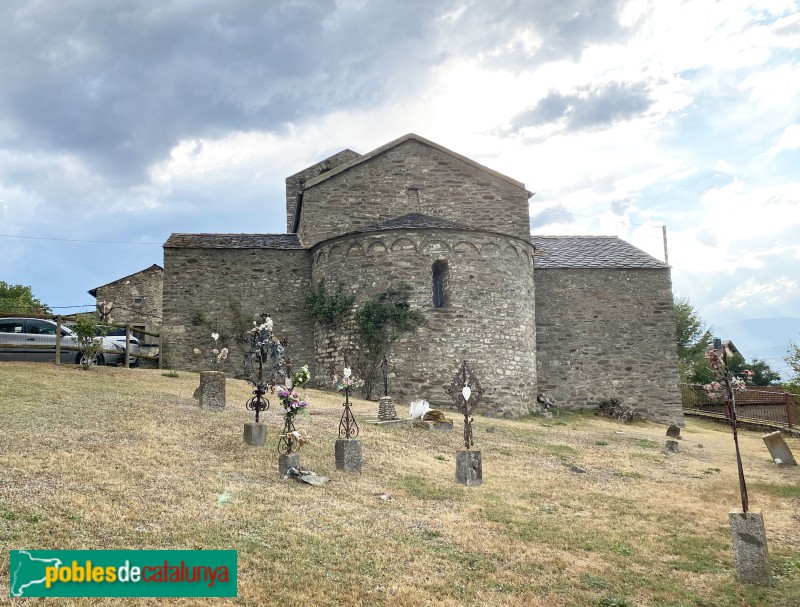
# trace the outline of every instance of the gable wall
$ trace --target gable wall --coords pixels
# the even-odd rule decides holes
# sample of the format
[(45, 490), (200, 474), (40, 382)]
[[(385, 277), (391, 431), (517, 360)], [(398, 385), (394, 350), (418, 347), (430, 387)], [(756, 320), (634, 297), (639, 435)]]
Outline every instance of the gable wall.
[(645, 418), (666, 423), (682, 423), (683, 417), (678, 385), (678, 369), (675, 321), (669, 268), (659, 269), (535, 269), (538, 389), (555, 400), (557, 406), (567, 408), (596, 407), (600, 401), (616, 398), (633, 407)]
[(522, 189), (417, 141), (409, 140), (379, 155), (316, 185), (305, 191), (299, 235), (305, 246), (311, 246), (323, 240), (409, 213), (420, 213), (459, 222), (468, 226), (512, 235), (521, 238), (530, 238), (528, 193)]
[(323, 173), (359, 157), (359, 154), (350, 150), (344, 150), (285, 179), (286, 187), (286, 203), (287, 233), (292, 232), (296, 203), (296, 195), (297, 191), (302, 190), (305, 182), (318, 176)]
[(163, 271), (159, 268), (149, 268), (124, 279), (117, 281), (96, 289), (96, 301), (113, 302), (111, 317), (114, 323), (143, 325), (146, 331), (157, 332), (162, 323), (162, 297)]
[[(252, 320), (264, 311), (272, 315), (277, 336), (290, 338), (287, 354), (300, 364), (313, 365), (313, 326), (305, 313), (304, 300), (309, 291), (311, 276), (311, 255), (305, 250), (253, 249), (208, 249), (164, 248), (164, 324), (162, 332), (164, 367), (197, 371), (209, 370), (213, 341), (210, 336), (217, 325), (220, 336), (218, 348), (229, 347), (229, 359), (218, 368), (233, 377), (241, 377), (244, 362), (241, 345), (236, 343), (236, 336), (252, 326)], [(193, 353), (193, 348), (200, 348), (204, 353), (199, 356)]]

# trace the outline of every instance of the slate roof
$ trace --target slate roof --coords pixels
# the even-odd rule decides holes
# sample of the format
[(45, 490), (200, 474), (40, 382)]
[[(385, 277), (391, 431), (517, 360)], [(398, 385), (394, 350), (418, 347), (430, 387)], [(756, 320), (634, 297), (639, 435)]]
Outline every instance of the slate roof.
[(164, 244), (164, 248), (184, 248), (217, 249), (227, 248), (238, 249), (304, 249), (299, 240), (297, 234), (222, 234), (200, 233), (195, 234), (173, 233)]
[(629, 243), (614, 236), (543, 236), (535, 235), (530, 239), (536, 250), (534, 257), (535, 268), (669, 268), (667, 264), (653, 257)]
[(397, 229), (441, 228), (448, 229), (473, 230), (469, 226), (441, 218), (434, 217), (418, 213), (410, 213), (400, 217), (363, 227), (350, 232), (350, 234), (375, 232), (379, 231)]

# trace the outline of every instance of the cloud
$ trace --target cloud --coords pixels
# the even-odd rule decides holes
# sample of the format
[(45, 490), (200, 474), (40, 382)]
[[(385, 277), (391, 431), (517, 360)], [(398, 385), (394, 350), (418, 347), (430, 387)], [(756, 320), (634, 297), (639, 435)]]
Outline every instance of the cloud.
[(773, 157), (784, 151), (789, 150), (800, 149), (800, 124), (791, 124), (784, 129), (778, 140), (766, 153), (766, 156)]
[(549, 123), (563, 121), (566, 130), (573, 131), (608, 126), (614, 123), (630, 119), (645, 112), (653, 105), (648, 86), (643, 83), (628, 83), (612, 82), (597, 88), (583, 87), (574, 93), (566, 95), (552, 90), (531, 108), (515, 116), (511, 121), (511, 132), (518, 132), (526, 127), (537, 126)]

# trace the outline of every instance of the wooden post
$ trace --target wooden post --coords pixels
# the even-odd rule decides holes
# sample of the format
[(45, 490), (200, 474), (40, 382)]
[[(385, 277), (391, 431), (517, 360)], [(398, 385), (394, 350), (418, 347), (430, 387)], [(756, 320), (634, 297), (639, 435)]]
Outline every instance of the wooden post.
[(59, 314), (56, 318), (57, 327), (56, 328), (56, 334), (55, 357), (55, 364), (60, 365), (61, 350), (62, 322), (62, 318)]
[(128, 323), (125, 326), (125, 357), (124, 368), (130, 368), (130, 349), (131, 327)]
[(784, 400), (786, 411), (787, 425), (789, 429), (793, 428), (793, 423), (792, 400), (790, 393), (784, 393)]

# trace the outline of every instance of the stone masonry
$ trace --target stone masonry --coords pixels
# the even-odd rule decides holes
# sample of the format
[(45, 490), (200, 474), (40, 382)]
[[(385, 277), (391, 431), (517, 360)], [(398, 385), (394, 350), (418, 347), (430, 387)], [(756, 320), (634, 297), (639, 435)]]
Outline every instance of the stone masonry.
[[(219, 326), (220, 346), (231, 349), (225, 372), (239, 377), (242, 367), (241, 349), (235, 338), (260, 311), (272, 314), (277, 334), (289, 338), (289, 354), (300, 364), (308, 363), (318, 385), (326, 385), (327, 365), (342, 366), (342, 347), (353, 346), (351, 326), (332, 332), (311, 322), (305, 310), (305, 296), (323, 279), (330, 293), (339, 286), (356, 297), (355, 305), (402, 281), (411, 286), (410, 304), (424, 314), (425, 326), (398, 339), (391, 354), (390, 393), (400, 403), (422, 397), (439, 408), (450, 404), (444, 389), (461, 360), (468, 359), (485, 388), (482, 411), (513, 417), (537, 410), (536, 396), (544, 391), (561, 407), (595, 406), (602, 399), (617, 398), (652, 420), (681, 423), (674, 322), (669, 267), (623, 241), (609, 237), (530, 237), (529, 192), (521, 183), (416, 135), (407, 135), (362, 156), (347, 149), (286, 179), (287, 234), (173, 234), (164, 245), (164, 351), (176, 367), (203, 370), (209, 362), (192, 354), (193, 348), (208, 349), (212, 327)], [(434, 281), (441, 285), (442, 300), (434, 296)]]

